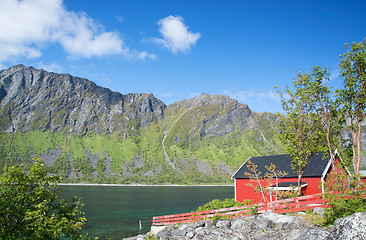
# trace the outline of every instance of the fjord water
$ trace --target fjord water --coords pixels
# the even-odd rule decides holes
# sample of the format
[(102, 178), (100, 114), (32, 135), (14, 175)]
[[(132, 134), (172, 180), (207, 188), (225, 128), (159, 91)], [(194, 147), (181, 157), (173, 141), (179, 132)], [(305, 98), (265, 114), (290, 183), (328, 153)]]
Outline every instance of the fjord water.
[(190, 212), (194, 210), (199, 206), (214, 199), (234, 198), (234, 186), (75, 186), (60, 186), (62, 191), (60, 197), (69, 200), (74, 196), (78, 196), (85, 205), (83, 209), (86, 215), (87, 221), (86, 225), (84, 229), (91, 237), (99, 237), (99, 239), (119, 239), (139, 234), (139, 221), (142, 220), (142, 233), (146, 233), (150, 230), (152, 217), (155, 216), (179, 213)]

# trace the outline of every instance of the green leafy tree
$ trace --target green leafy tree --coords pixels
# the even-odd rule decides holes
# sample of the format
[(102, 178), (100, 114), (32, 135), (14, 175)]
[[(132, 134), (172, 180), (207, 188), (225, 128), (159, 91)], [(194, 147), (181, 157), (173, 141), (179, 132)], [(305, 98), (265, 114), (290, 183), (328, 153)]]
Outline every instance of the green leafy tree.
[(341, 76), (344, 82), (344, 88), (338, 91), (338, 95), (341, 106), (341, 111), (343, 114), (344, 119), (347, 123), (347, 128), (350, 132), (352, 136), (353, 166), (355, 175), (358, 176), (359, 174), (361, 159), (361, 124), (364, 120), (366, 116), (366, 37), (362, 42), (358, 43), (346, 44), (345, 47), (347, 52), (340, 56), (341, 60), (340, 64)]
[(309, 79), (307, 82), (309, 89), (306, 93), (308, 93), (307, 100), (310, 106), (315, 114), (316, 118), (314, 119), (319, 127), (319, 140), (320, 140), (319, 144), (323, 152), (328, 152), (330, 156), (333, 166), (336, 166), (335, 155), (335, 151), (340, 148), (340, 144), (341, 140), (340, 138), (343, 128), (342, 126), (344, 123), (338, 110), (338, 103), (335, 97), (335, 92), (330, 90), (326, 85), (329, 81), (329, 74), (326, 68), (324, 69), (316, 65), (313, 69), (311, 74), (304, 74), (303, 76)]
[(77, 198), (73, 198), (71, 204), (67, 204), (66, 200), (58, 200), (59, 189), (56, 184), (60, 179), (59, 177), (47, 175), (41, 159), (36, 157), (34, 163), (28, 171), (22, 166), (5, 167), (3, 173), (0, 177), (0, 239), (84, 239), (81, 233), (81, 228), (86, 221), (84, 214), (80, 209), (83, 206)]
[[(291, 167), (298, 176), (298, 190), (301, 189), (301, 180), (305, 169), (313, 153), (320, 151), (321, 133), (319, 124), (319, 116), (314, 111), (314, 100), (309, 98), (313, 90), (311, 84), (312, 79), (310, 74), (304, 74), (298, 73), (297, 79), (294, 80), (295, 91), (293, 93), (287, 86), (286, 91), (287, 95), (286, 96), (280, 91), (279, 91), (282, 101), (282, 106), (285, 114), (278, 113), (280, 120), (280, 130), (278, 136), (285, 148), (286, 152), (290, 154), (292, 161)], [(300, 194), (301, 190), (297, 192)]]
[[(366, 186), (362, 184), (357, 184), (355, 178), (350, 182), (348, 173), (345, 171), (343, 172), (331, 172), (325, 185), (325, 198), (330, 200), (328, 201), (329, 207), (325, 211), (325, 220), (324, 224), (327, 225), (333, 224), (336, 219), (344, 217), (352, 214), (358, 212), (362, 212), (366, 211)], [(354, 187), (350, 188), (350, 184)]]

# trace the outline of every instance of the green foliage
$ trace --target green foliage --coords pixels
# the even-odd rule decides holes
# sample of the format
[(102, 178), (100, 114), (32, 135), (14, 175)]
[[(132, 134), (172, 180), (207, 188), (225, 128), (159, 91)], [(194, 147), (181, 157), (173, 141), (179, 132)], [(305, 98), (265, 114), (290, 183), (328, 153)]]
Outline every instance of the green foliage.
[(327, 208), (325, 211), (325, 217), (326, 219), (324, 224), (329, 225), (333, 224), (336, 219), (348, 216), (354, 214), (352, 213), (362, 212), (366, 211), (366, 199), (363, 195), (355, 194), (351, 194), (349, 199), (345, 198), (343, 195), (340, 199), (338, 195), (336, 202), (334, 200), (330, 203), (331, 207), (332, 208)]
[(83, 213), (80, 209), (82, 205), (78, 199), (74, 198), (69, 206), (65, 200), (60, 200), (57, 198), (59, 190), (56, 184), (60, 179), (56, 176), (47, 175), (41, 159), (35, 157), (34, 162), (28, 173), (21, 166), (5, 167), (3, 174), (0, 177), (0, 239), (61, 239), (65, 238), (76, 239), (83, 239), (81, 232), (81, 228), (84, 224), (86, 220)]
[(366, 37), (362, 42), (358, 43), (346, 44), (345, 47), (347, 52), (340, 56), (341, 57), (339, 67), (341, 71), (341, 76), (344, 82), (344, 88), (339, 90), (338, 91), (338, 102), (340, 106), (340, 112), (343, 116), (343, 122), (347, 123), (347, 128), (352, 136), (352, 147), (353, 153), (352, 162), (355, 175), (359, 174), (361, 159), (361, 123), (366, 117), (366, 41)]
[(150, 235), (152, 236), (145, 237), (144, 240), (159, 240), (159, 238), (154, 235)]
[(303, 74), (299, 73), (294, 81), (295, 92), (293, 92), (287, 87), (286, 92), (289, 98), (286, 97), (279, 91), (282, 100), (282, 104), (285, 114), (278, 114), (280, 120), (280, 129), (278, 136), (285, 147), (287, 153), (289, 153), (292, 159), (292, 170), (298, 174), (298, 188), (300, 189), (302, 175), (308, 163), (310, 158), (314, 153), (328, 150), (332, 154), (339, 145), (339, 134), (341, 130), (335, 105), (332, 100), (331, 91), (324, 85), (326, 81), (329, 81), (329, 75), (326, 70), (319, 67), (314, 67), (311, 74), (307, 73)]
[[(236, 199), (229, 199), (227, 198), (223, 200), (215, 199), (203, 205), (198, 207), (195, 211), (196, 212), (208, 211), (213, 210), (229, 208), (234, 207), (245, 206), (249, 207), (249, 211), (250, 210), (248, 214), (253, 215), (258, 215), (258, 209), (259, 208), (254, 205), (252, 200), (245, 200), (242, 202), (238, 202), (234, 200)], [(211, 218), (212, 222), (213, 221), (231, 218), (228, 216), (224, 216), (216, 215)]]
[(197, 212), (202, 211), (206, 211), (218, 209), (234, 207), (242, 206), (246, 206), (252, 204), (252, 202), (251, 200), (247, 200), (241, 203), (236, 201), (234, 200), (236, 199), (229, 199), (227, 198), (223, 200), (215, 199), (207, 203), (202, 206), (199, 206), (196, 210)]
[(230, 216), (215, 215), (211, 218), (210, 219), (211, 221), (226, 220), (230, 219)]
[(320, 226), (324, 225), (325, 219), (325, 217), (321, 215), (315, 214), (313, 214), (313, 210), (311, 209), (307, 209), (309, 210), (305, 210), (306, 215), (303, 216), (307, 222), (318, 225), (319, 226)]
[[(177, 184), (218, 184), (231, 183), (229, 173), (221, 171), (216, 174), (219, 165), (225, 164), (233, 170), (240, 166), (244, 160), (251, 156), (264, 155), (263, 148), (269, 154), (281, 153), (280, 148), (269, 136), (267, 142), (254, 140), (262, 137), (255, 131), (248, 131), (243, 134), (236, 131), (220, 137), (213, 137), (205, 138), (200, 141), (190, 142), (182, 146), (166, 141), (166, 149), (171, 159), (175, 159), (178, 165), (184, 171), (183, 175), (173, 172), (166, 164), (161, 144), (162, 138), (162, 128), (157, 121), (147, 126), (140, 129), (139, 136), (131, 136), (125, 139), (116, 134), (110, 135), (97, 134), (90, 132), (82, 136), (71, 134), (68, 137), (67, 132), (54, 133), (38, 131), (30, 131), (26, 133), (18, 132), (14, 135), (14, 141), (12, 134), (0, 133), (0, 139), (3, 143), (0, 147), (1, 152), (0, 167), (6, 163), (10, 165), (16, 165), (22, 163), (26, 166), (30, 165), (31, 154), (41, 155), (45, 154), (50, 155), (55, 148), (62, 152), (61, 156), (53, 163), (47, 163), (46, 170), (50, 173), (57, 174), (63, 177), (63, 181), (74, 182), (113, 183), (129, 183), (158, 184), (168, 183)], [(213, 174), (206, 175), (196, 170), (195, 158), (208, 165), (212, 169)], [(143, 160), (144, 166), (135, 169), (134, 159), (136, 155)], [(131, 176), (123, 176), (121, 168), (122, 165), (130, 166)], [(266, 137), (273, 133), (274, 125), (261, 130)], [(68, 179), (69, 174), (73, 169), (76, 174), (77, 179)], [(157, 173), (153, 176), (146, 176), (142, 174), (152, 170)], [(93, 155), (96, 162), (92, 164), (86, 153)], [(95, 171), (99, 172), (96, 178), (91, 173)], [(73, 164), (69, 161), (73, 158)], [(111, 161), (105, 161), (109, 157)], [(10, 150), (11, 141), (12, 145)]]
[(347, 172), (336, 172), (338, 173), (333, 172), (328, 179), (325, 186), (326, 190), (325, 198), (329, 199), (328, 203), (330, 206), (325, 211), (325, 219), (324, 224), (329, 225), (333, 224), (336, 219), (344, 217), (352, 214), (358, 212), (362, 212), (366, 211), (366, 185), (362, 182), (358, 182), (356, 177), (350, 184), (349, 181)]

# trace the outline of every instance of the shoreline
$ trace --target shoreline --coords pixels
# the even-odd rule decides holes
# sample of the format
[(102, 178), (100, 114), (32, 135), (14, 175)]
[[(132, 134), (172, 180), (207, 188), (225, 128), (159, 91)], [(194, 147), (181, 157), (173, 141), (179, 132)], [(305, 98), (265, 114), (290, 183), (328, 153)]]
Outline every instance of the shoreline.
[(86, 183), (57, 183), (57, 185), (62, 186), (107, 186), (114, 187), (112, 186), (127, 187), (218, 187), (222, 186), (229, 187), (234, 187), (234, 183), (233, 185), (217, 185), (219, 184), (211, 185), (188, 185), (168, 184), (157, 185), (141, 184), (136, 184), (138, 183), (132, 184), (104, 184)]

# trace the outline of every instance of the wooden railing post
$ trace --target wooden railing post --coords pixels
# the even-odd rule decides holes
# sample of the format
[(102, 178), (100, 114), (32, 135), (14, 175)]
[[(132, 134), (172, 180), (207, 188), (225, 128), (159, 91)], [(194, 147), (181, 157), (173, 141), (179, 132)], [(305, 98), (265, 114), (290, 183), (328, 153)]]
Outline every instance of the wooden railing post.
[(268, 208), (268, 202), (265, 202), (265, 212), (267, 212)]
[(297, 202), (297, 198), (295, 195), (294, 199), (295, 211), (296, 214), (297, 212), (298, 205)]

